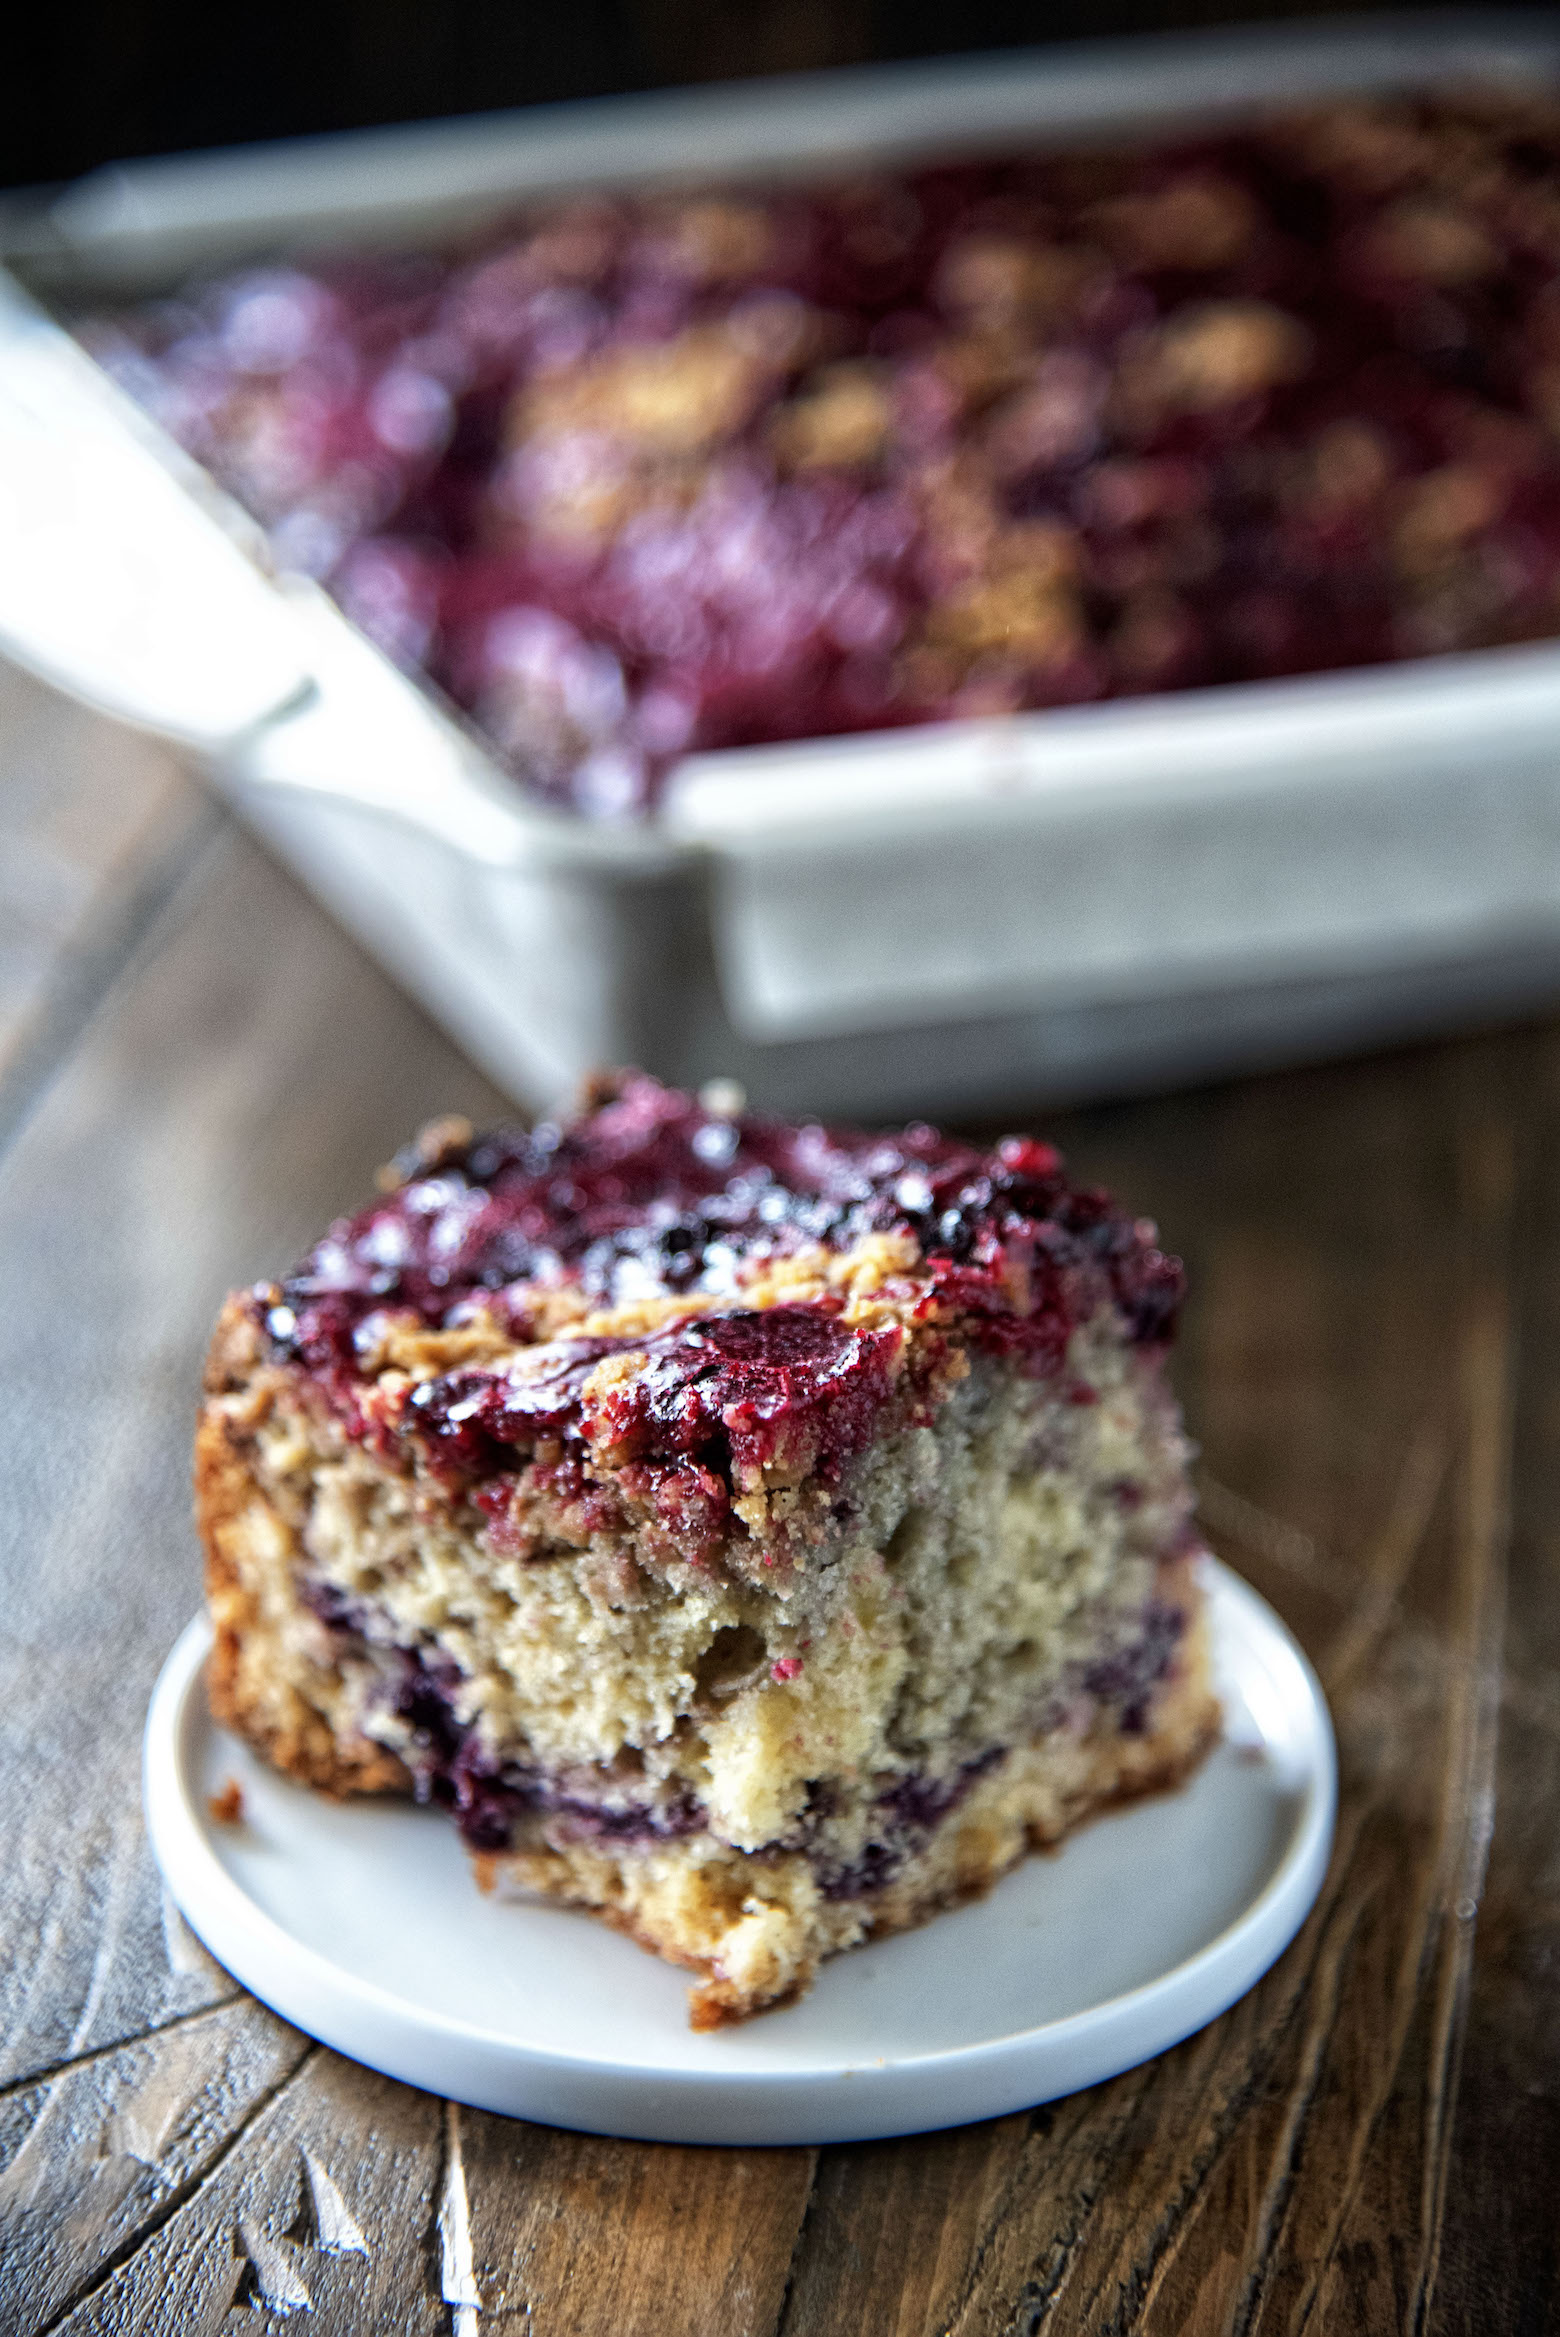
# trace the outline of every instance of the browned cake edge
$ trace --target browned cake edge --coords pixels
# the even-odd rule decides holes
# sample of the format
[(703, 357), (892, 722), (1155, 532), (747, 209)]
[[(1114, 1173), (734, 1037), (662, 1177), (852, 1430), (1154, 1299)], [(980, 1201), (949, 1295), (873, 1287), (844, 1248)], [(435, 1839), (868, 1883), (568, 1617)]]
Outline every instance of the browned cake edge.
[(333, 1796), (411, 1792), (411, 1778), (403, 1763), (390, 1751), (361, 1736), (339, 1738), (322, 1711), (279, 1676), (267, 1658), (268, 1635), (260, 1588), (267, 1570), (240, 1563), (255, 1538), (270, 1533), (283, 1545), (289, 1533), (253, 1476), (224, 1416), (208, 1406), (199, 1419), (195, 1447), (195, 1517), (205, 1551), (204, 1581), (215, 1641), (206, 1670), (212, 1716), (241, 1736), (275, 1768)]

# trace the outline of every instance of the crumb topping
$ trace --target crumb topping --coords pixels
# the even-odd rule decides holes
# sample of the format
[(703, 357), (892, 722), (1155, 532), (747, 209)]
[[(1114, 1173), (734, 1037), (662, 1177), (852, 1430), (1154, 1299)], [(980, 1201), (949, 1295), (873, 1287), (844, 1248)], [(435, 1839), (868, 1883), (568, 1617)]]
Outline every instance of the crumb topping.
[(410, 1451), (437, 1474), (478, 1483), (531, 1464), (612, 1472), (666, 1504), (715, 1512), (819, 1478), (829, 1482), (886, 1422), (915, 1423), (966, 1368), (970, 1347), (1008, 1359), (1037, 1379), (1061, 1372), (1074, 1330), (1101, 1309), (1113, 1310), (1127, 1341), (1153, 1349), (1171, 1338), (1184, 1280), (1149, 1222), (1125, 1217), (1102, 1191), (1071, 1186), (1053, 1146), (1013, 1136), (988, 1153), (922, 1123), (886, 1136), (726, 1112), (630, 1073), (574, 1120), (476, 1136), (462, 1123), (441, 1123), (390, 1172), (391, 1189), (331, 1230), (292, 1277), (251, 1292), (246, 1311), (268, 1360), (306, 1373), (351, 1435)]

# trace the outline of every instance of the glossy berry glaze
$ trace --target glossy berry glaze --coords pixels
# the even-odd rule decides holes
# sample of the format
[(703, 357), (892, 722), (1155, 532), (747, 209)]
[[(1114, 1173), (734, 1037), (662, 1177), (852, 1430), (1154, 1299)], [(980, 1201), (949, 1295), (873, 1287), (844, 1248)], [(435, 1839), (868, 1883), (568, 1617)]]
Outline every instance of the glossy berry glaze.
[[(1014, 1136), (987, 1153), (921, 1124), (891, 1136), (717, 1115), (686, 1095), (631, 1074), (608, 1102), (578, 1121), (457, 1142), (414, 1166), (398, 1189), (336, 1226), (286, 1284), (261, 1286), (250, 1301), (272, 1358), (305, 1371), (349, 1432), (475, 1489), (499, 1524), (510, 1476), (540, 1455), (563, 1491), (588, 1458), (652, 1495), (669, 1529), (693, 1544), (721, 1532), (734, 1490), (769, 1470), (828, 1478), (876, 1435), (889, 1406), (913, 1418), (952, 1342), (963, 1341), (1038, 1378), (1060, 1373), (1076, 1325), (1112, 1306), (1128, 1339), (1151, 1349), (1170, 1339), (1184, 1284), (1180, 1263), (1159, 1251), (1153, 1225), (1122, 1216), (1103, 1193), (1070, 1186), (1053, 1147)], [(833, 1294), (757, 1308), (742, 1305), (743, 1286), (769, 1262), (807, 1251), (851, 1252), (872, 1235), (900, 1236), (902, 1251), (872, 1322), (848, 1324)], [(457, 1366), (414, 1384), (376, 1380), (375, 1358), (392, 1321), (440, 1332), (493, 1321), (514, 1344), (499, 1360)], [(596, 1308), (670, 1299), (652, 1329), (629, 1336), (538, 1336), (535, 1311), (562, 1287)]]
[(597, 817), (642, 813), (685, 752), (1344, 667), (1560, 632), (1560, 111), (1536, 95), (1342, 104), (1179, 143), (1012, 157), (815, 187), (590, 198), (534, 216), (466, 254), (250, 270), (85, 331), (116, 377), (268, 525), (280, 564), (317, 575), (375, 641), (468, 708), (527, 782)]

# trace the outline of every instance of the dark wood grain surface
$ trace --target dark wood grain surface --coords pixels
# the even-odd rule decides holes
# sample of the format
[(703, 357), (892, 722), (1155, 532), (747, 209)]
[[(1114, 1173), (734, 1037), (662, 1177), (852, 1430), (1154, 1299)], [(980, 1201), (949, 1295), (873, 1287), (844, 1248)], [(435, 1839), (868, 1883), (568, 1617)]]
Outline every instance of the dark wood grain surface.
[(1328, 1684), (1345, 1768), (1339, 1841), (1320, 1903), (1277, 1969), (1223, 2020), (1142, 2070), (1032, 2114), (901, 2142), (809, 2152), (717, 2152), (606, 2142), (463, 2111), (346, 2064), (257, 2006), (204, 1953), (162, 1894), (139, 1821), (138, 1733), (156, 1667), (197, 1600), (186, 1459), (201, 1347), (222, 1291), (295, 1255), (421, 1117), (500, 1106), (455, 1048), (168, 762), (9, 679), (0, 684), (0, 1490), (0, 2330), (13, 2337), (69, 2332), (444, 2331), (463, 2337), (1017, 2336), (1038, 2331), (1541, 2331), (1560, 2317), (1560, 1024), (1048, 1120), (1076, 1162), (1158, 1216), (1193, 1275), (1177, 1381), (1201, 1449), (1208, 1534), (1295, 1626)]

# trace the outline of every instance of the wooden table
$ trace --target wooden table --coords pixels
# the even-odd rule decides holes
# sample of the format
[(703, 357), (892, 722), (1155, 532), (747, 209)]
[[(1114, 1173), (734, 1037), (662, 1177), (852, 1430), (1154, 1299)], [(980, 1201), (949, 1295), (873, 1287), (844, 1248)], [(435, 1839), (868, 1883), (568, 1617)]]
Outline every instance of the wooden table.
[(813, 2151), (706, 2151), (601, 2141), (462, 2110), (360, 2070), (273, 2018), (208, 1959), (162, 1895), (139, 1819), (138, 1732), (157, 1665), (198, 1600), (186, 1461), (202, 1343), (223, 1290), (292, 1259), (424, 1116), (496, 1111), (500, 1100), (417, 1010), (164, 758), (0, 676), (0, 1422), (5, 1632), (0, 1648), (0, 2328), (10, 2337), (56, 2332), (255, 2332), (308, 2301), (311, 2330), (543, 2337), (927, 2337), (1094, 2331), (1536, 2331), (1560, 2318), (1560, 1658), (1560, 1024), (1052, 1119), (1074, 1162), (1157, 1215), (1192, 1272), (1177, 1380), (1203, 1453), (1210, 1538), (1291, 1620), (1326, 1678), (1346, 1780), (1336, 1855), (1318, 1908), (1272, 1975), (1214, 2027), (1142, 2070), (1026, 2116), (890, 2144)]

